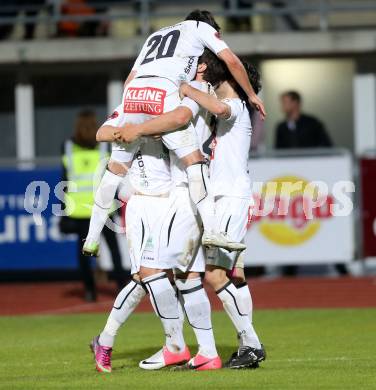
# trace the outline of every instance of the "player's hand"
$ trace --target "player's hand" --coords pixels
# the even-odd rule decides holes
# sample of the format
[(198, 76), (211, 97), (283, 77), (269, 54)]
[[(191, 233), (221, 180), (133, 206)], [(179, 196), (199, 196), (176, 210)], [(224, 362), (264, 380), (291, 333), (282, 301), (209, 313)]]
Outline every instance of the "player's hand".
[(189, 87), (189, 84), (185, 82), (181, 83), (179, 90), (179, 94), (181, 99), (183, 99), (186, 95), (187, 97), (187, 91)]
[(117, 128), (114, 132), (114, 135), (117, 141), (119, 141), (127, 143), (131, 143), (137, 140), (141, 135), (137, 130), (137, 126), (133, 124), (127, 124), (122, 127)]
[(266, 116), (266, 113), (264, 105), (261, 99), (255, 94), (249, 97), (249, 102), (252, 106), (256, 108), (257, 112), (258, 110), (260, 114), (262, 120), (265, 120)]

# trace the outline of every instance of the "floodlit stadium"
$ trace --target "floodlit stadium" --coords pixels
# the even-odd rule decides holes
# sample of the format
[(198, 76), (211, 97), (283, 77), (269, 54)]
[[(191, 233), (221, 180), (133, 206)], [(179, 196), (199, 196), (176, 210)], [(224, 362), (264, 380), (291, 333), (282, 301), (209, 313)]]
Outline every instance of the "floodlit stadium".
[(376, 1), (343, 0), (239, 0), (175, 2), (168, 0), (1, 0), (0, 5), (0, 337), (2, 349), (0, 389), (162, 388), (201, 389), (374, 389), (376, 323)]

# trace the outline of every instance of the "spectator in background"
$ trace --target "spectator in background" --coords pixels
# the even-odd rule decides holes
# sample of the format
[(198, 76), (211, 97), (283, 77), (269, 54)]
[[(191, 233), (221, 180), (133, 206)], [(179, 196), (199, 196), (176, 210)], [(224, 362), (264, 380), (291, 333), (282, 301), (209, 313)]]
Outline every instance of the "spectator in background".
[[(82, 242), (85, 238), (89, 227), (92, 206), (94, 202), (93, 189), (93, 181), (94, 173), (101, 159), (105, 156), (105, 152), (100, 150), (96, 141), (96, 133), (98, 126), (95, 114), (89, 110), (83, 110), (78, 115), (73, 136), (64, 143), (63, 165), (64, 172), (63, 180), (69, 182), (66, 192), (65, 207), (65, 211), (67, 215), (62, 218), (60, 222), (60, 229), (62, 233), (69, 234), (74, 233), (78, 235), (77, 250), (81, 275), (85, 289), (85, 299), (88, 301), (96, 301), (96, 291), (94, 277), (90, 259), (82, 254), (81, 250)], [(119, 290), (123, 287), (125, 279), (125, 273), (122, 267), (120, 252), (115, 233), (110, 229), (106, 227), (103, 231), (104, 237), (110, 250), (115, 272), (115, 276)]]
[[(281, 96), (281, 109), (287, 119), (277, 125), (276, 132), (275, 149), (302, 148), (323, 148), (334, 147), (329, 135), (321, 121), (314, 117), (304, 114), (301, 109), (302, 103), (301, 95), (297, 92), (292, 90), (283, 93)], [(282, 268), (283, 275), (288, 276), (296, 275), (297, 271), (297, 266), (286, 266)], [(338, 273), (343, 275), (349, 273), (343, 264), (336, 264), (335, 266)]]
[(333, 145), (331, 140), (323, 124), (317, 119), (315, 117), (304, 114), (301, 110), (302, 99), (300, 94), (295, 91), (286, 91), (281, 96), (281, 108), (286, 118), (286, 120), (278, 124), (276, 131), (275, 149), (298, 148), (332, 147)]
[[(94, 21), (79, 22), (73, 19), (71, 20), (66, 20), (59, 22), (58, 35), (64, 37), (91, 36), (95, 36), (98, 24), (98, 22)], [(79, 16), (90, 16), (95, 14), (95, 8), (88, 4), (86, 0), (63, 0), (61, 7), (61, 11), (62, 15), (69, 16), (69, 15), (74, 17)]]

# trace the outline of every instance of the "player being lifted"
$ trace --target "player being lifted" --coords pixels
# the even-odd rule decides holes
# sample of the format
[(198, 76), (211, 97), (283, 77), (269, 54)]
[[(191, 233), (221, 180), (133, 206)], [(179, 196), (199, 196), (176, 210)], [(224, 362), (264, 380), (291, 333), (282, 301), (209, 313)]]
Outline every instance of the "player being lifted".
[[(216, 90), (217, 98), (209, 95), (187, 84), (183, 84), (180, 89), (181, 93), (198, 103), (210, 112), (216, 115), (215, 138), (212, 143), (213, 148), (210, 165), (210, 180), (215, 202), (215, 210), (220, 225), (218, 230), (225, 231), (232, 240), (241, 242), (245, 237), (248, 218), (248, 211), (251, 204), (251, 185), (248, 170), (248, 157), (251, 139), (251, 124), (250, 115), (252, 110), (247, 100), (247, 96), (238, 83), (228, 74)], [(253, 327), (252, 320), (252, 300), (249, 288), (245, 280), (242, 262), (238, 253), (229, 252), (220, 248), (207, 250), (206, 269), (205, 279), (216, 292), (238, 333), (239, 339), (239, 349), (230, 358), (225, 366), (231, 368), (257, 367), (259, 363), (265, 359), (265, 352)], [(184, 107), (180, 107), (171, 112), (149, 121), (141, 125), (128, 125), (116, 132), (122, 141), (129, 142), (143, 135), (156, 134), (160, 132), (175, 129), (191, 119), (189, 110)], [(258, 73), (255, 68), (245, 63), (248, 75), (257, 93), (261, 87)], [(227, 275), (231, 271), (235, 273), (237, 281), (236, 286)], [(184, 118), (180, 123), (176, 118)]]
[[(247, 102), (257, 108), (264, 118), (265, 112), (262, 101), (258, 98), (249, 81), (246, 70), (239, 59), (219, 36), (219, 27), (210, 12), (197, 10), (189, 14), (184, 22), (161, 29), (150, 36), (144, 45), (125, 84), (122, 105), (125, 115), (125, 123), (139, 124), (160, 114), (174, 110), (180, 103), (179, 91), (180, 81), (191, 81), (196, 73), (198, 58), (207, 47), (224, 61), (233, 77), (243, 90), (246, 96)], [(197, 207), (204, 226), (203, 245), (225, 248), (230, 251), (239, 251), (245, 249), (245, 245), (231, 240), (226, 234), (217, 230), (213, 201), (209, 194), (208, 168), (198, 146), (197, 138), (193, 127), (189, 122), (184, 129), (168, 133), (163, 136), (163, 141), (169, 150), (173, 151), (186, 168), (190, 198)], [(128, 144), (113, 143), (110, 162), (97, 190), (88, 235), (84, 243), (83, 252), (88, 255), (97, 255), (99, 248), (99, 237), (105, 223), (117, 189), (128, 169), (139, 146), (139, 141)]]

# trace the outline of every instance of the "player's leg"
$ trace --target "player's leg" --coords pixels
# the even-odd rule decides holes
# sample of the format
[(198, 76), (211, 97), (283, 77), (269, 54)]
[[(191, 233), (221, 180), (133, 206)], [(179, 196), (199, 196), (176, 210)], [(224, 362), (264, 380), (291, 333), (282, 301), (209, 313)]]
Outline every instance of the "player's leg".
[(174, 365), (186, 363), (190, 358), (190, 353), (188, 348), (185, 343), (183, 333), (183, 323), (176, 293), (166, 273), (163, 269), (154, 269), (141, 267), (140, 271), (140, 275), (149, 293), (151, 303), (157, 316), (160, 318), (166, 337), (165, 346), (160, 350), (150, 357), (140, 362), (138, 367), (148, 370), (156, 370), (170, 365)]
[[(117, 189), (127, 173), (132, 158), (129, 159), (127, 155), (123, 155), (122, 151), (113, 151), (106, 170), (100, 182), (95, 194), (88, 234), (84, 243), (82, 251), (85, 255), (92, 256), (97, 256), (99, 252), (99, 243), (101, 233), (111, 211)], [(114, 159), (114, 157), (119, 159), (119, 157), (128, 161), (124, 162)]]
[(235, 356), (230, 357), (231, 365), (226, 365), (231, 368), (241, 368), (254, 366), (258, 361), (258, 357), (257, 353), (261, 350), (261, 345), (255, 332), (249, 316), (249, 308), (241, 293), (226, 275), (226, 269), (211, 265), (208, 265), (205, 277), (207, 281), (216, 292), (217, 296), (221, 301), (226, 312), (236, 328), (239, 340), (239, 348)]
[(179, 298), (184, 308), (187, 319), (195, 334), (198, 345), (198, 352), (184, 367), (185, 369), (200, 370), (207, 370), (218, 369), (222, 367), (222, 363), (220, 358), (217, 353), (211, 319), (211, 309), (210, 302), (202, 283), (200, 273), (196, 272), (190, 272), (186, 273), (178, 273), (175, 275), (177, 288), (179, 292)]
[[(238, 289), (227, 276), (227, 272), (232, 270), (236, 262), (238, 255), (221, 249), (208, 251), (206, 272), (205, 277), (207, 281), (216, 292), (218, 297), (222, 302), (223, 306), (233, 323), (238, 333), (239, 339), (239, 348), (236, 354), (231, 357), (231, 368), (251, 367), (258, 363), (262, 348), (250, 318), (251, 310), (248, 299), (244, 299), (245, 293), (245, 288)], [(227, 232), (236, 239), (241, 240), (244, 238), (246, 231), (246, 225), (248, 217), (248, 201), (243, 199), (222, 197), (216, 201), (216, 211), (221, 217), (221, 224), (224, 224)]]
[(145, 295), (147, 291), (145, 287), (140, 281), (139, 273), (140, 265), (142, 238), (143, 234), (148, 234), (148, 224), (144, 225), (142, 221), (148, 219), (144, 212), (143, 203), (143, 198), (135, 195), (129, 199), (127, 206), (127, 216), (126, 233), (130, 258), (132, 279), (120, 292), (116, 298), (113, 306), (104, 328), (99, 335), (94, 338), (91, 343), (91, 348), (94, 354), (97, 370), (103, 372), (111, 372), (111, 354), (117, 332)]
[(156, 314), (160, 318), (166, 337), (166, 341), (164, 347), (152, 356), (140, 362), (139, 366), (144, 369), (154, 370), (159, 369), (168, 365), (183, 363), (189, 360), (190, 354), (183, 337), (183, 321), (182, 310), (178, 301), (176, 292), (171, 282), (173, 280), (171, 270), (173, 268), (170, 259), (162, 249), (171, 245), (173, 239), (172, 234), (175, 224), (175, 220), (176, 204), (177, 198), (171, 194), (169, 198), (145, 196), (143, 201), (143, 205), (145, 216), (144, 224), (149, 230), (145, 232), (142, 245), (140, 276), (142, 281), (148, 290), (150, 300)]
[(146, 294), (146, 289), (140, 281), (138, 280), (137, 275), (134, 275), (132, 280), (123, 288), (117, 296), (105, 326), (101, 333), (93, 339), (90, 345), (95, 357), (96, 365), (96, 369), (101, 372), (109, 373), (112, 369), (111, 364), (111, 358), (112, 350), (115, 340), (118, 331), (141, 301)]
[[(266, 352), (264, 347), (262, 343), (260, 343), (258, 336), (254, 328), (253, 323), (253, 302), (251, 292), (245, 277), (244, 270), (244, 264), (241, 254), (238, 258), (234, 268), (233, 269), (230, 274), (230, 278), (233, 283), (236, 287), (243, 302), (245, 307), (248, 308), (248, 316), (250, 321), (252, 325), (252, 338), (256, 341), (255, 344), (260, 344), (260, 348), (256, 348), (256, 354), (258, 358), (256, 366), (262, 361), (266, 360)], [(236, 351), (231, 357), (225, 364), (228, 368), (235, 364), (238, 358), (238, 354)], [(244, 347), (242, 339), (239, 339), (239, 346)], [(232, 360), (235, 359), (235, 362)]]
[[(219, 225), (215, 213), (214, 200), (212, 195), (208, 166), (197, 145), (197, 137), (192, 124), (189, 124), (185, 129), (170, 133), (163, 136), (163, 141), (169, 150), (172, 150), (185, 167), (187, 172), (189, 193), (192, 201), (195, 205), (202, 220), (204, 228), (204, 233), (202, 237), (202, 244), (205, 246), (225, 248), (230, 251), (243, 251), (246, 247), (244, 244), (233, 240), (223, 232), (217, 229)], [(186, 145), (181, 147), (185, 141)]]

